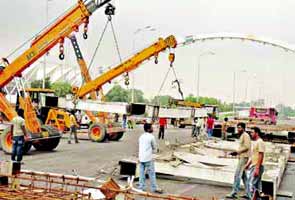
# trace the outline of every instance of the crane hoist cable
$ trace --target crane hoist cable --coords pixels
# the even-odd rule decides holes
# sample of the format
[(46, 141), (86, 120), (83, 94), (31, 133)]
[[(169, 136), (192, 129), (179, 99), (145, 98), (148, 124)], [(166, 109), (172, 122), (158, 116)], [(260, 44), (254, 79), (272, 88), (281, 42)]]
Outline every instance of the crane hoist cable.
[[(159, 89), (157, 95), (159, 98), (160, 93), (162, 90), (166, 81), (171, 70), (172, 70), (172, 71), (174, 75), (175, 79), (172, 83), (172, 84), (176, 83), (178, 87), (178, 91), (180, 94), (182, 98), (183, 99), (184, 99), (183, 94), (181, 87), (180, 82), (177, 77), (175, 69), (173, 66), (174, 65), (170, 65), (170, 67), (168, 69)], [(159, 101), (158, 103), (160, 103)]]
[(172, 84), (176, 83), (178, 87), (178, 91), (180, 94), (183, 100), (184, 100), (184, 98), (180, 83), (180, 82), (177, 77), (175, 69), (174, 70), (173, 66), (171, 66), (173, 73), (175, 77), (175, 79), (172, 83)]
[(93, 64), (95, 56), (96, 56), (98, 49), (100, 46), (102, 41), (107, 28), (110, 21), (109, 20), (108, 18), (107, 21), (103, 30), (98, 41), (97, 45), (93, 54), (91, 58), (90, 65), (89, 63), (88, 71), (90, 70)]
[(111, 24), (111, 28), (115, 44), (118, 55), (121, 64), (122, 60), (122, 56), (121, 55), (119, 46), (117, 38), (115, 31), (114, 26), (112, 22), (112, 16), (115, 15), (115, 8), (112, 4), (108, 4), (107, 8), (106, 6), (105, 14), (108, 16), (107, 21), (104, 28), (102, 32), (99, 40), (92, 57), (91, 58), (90, 65), (89, 63), (88, 71), (90, 70), (93, 64), (95, 56), (97, 55), (97, 52), (100, 46), (105, 34), (107, 28), (109, 24)]
[[(112, 4), (108, 4), (108, 5), (106, 8), (105, 13), (108, 17), (108, 19), (104, 29), (101, 36), (98, 44), (92, 57), (91, 62), (88, 69), (89, 70), (92, 65), (98, 49), (105, 33), (108, 25), (109, 23), (111, 24), (111, 28), (115, 44), (115, 45), (119, 59), (120, 63), (122, 63), (122, 58), (120, 50), (118, 41), (115, 30), (114, 26), (112, 22), (112, 16), (115, 15), (115, 8)], [(128, 88), (129, 82), (129, 76), (128, 71), (124, 76), (125, 80), (125, 84)]]
[(158, 91), (157, 95), (158, 97), (163, 88), (168, 76), (171, 69), (171, 67), (169, 67), (167, 72), (166, 73), (165, 77), (164, 78)]
[(116, 47), (117, 52), (119, 57), (120, 63), (122, 63), (122, 59), (120, 51), (118, 42), (115, 31), (112, 21), (110, 21), (111, 26), (114, 39)]

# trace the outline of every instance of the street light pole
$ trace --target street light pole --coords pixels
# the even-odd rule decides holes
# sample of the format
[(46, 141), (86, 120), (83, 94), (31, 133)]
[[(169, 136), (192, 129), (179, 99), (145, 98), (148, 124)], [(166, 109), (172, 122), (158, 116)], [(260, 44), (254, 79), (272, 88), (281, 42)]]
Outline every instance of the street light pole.
[(215, 55), (215, 53), (211, 51), (206, 51), (208, 52), (204, 52), (199, 55), (198, 58), (197, 74), (197, 96), (198, 102), (200, 98), (200, 93), (199, 95), (200, 91), (200, 71), (201, 65), (200, 67), (201, 63), (201, 57), (207, 55)]

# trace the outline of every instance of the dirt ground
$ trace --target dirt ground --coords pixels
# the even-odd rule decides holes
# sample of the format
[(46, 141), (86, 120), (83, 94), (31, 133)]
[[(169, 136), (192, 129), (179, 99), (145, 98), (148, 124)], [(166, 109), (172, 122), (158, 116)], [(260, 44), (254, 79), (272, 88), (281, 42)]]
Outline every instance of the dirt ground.
[[(138, 138), (142, 132), (142, 126), (138, 126), (137, 128), (128, 131), (119, 142), (96, 143), (86, 140), (80, 140), (80, 144), (68, 144), (66, 138), (62, 139), (60, 144), (56, 150), (52, 152), (37, 152), (32, 148), (29, 154), (24, 157), (24, 169), (43, 171), (66, 174), (77, 174), (81, 176), (98, 177), (103, 180), (110, 176), (114, 169), (118, 167), (118, 161), (121, 159), (136, 156)], [(194, 196), (203, 199), (210, 199), (214, 196), (222, 199), (226, 194), (230, 192), (231, 188), (188, 183), (181, 181), (177, 181), (158, 179), (158, 186), (164, 189), (165, 193)], [(169, 128), (164, 138), (171, 143), (179, 142), (184, 143), (192, 141), (191, 135), (191, 131), (189, 128), (183, 129)], [(285, 177), (282, 184), (282, 189), (295, 192), (295, 164), (290, 164), (285, 174)], [(9, 155), (5, 155), (1, 150), (0, 153), (1, 158), (10, 159)], [(125, 182), (118, 179), (118, 171), (113, 177), (121, 183)], [(162, 149), (165, 144), (162, 140), (159, 144)], [(155, 128), (155, 136), (157, 136), (157, 131)]]

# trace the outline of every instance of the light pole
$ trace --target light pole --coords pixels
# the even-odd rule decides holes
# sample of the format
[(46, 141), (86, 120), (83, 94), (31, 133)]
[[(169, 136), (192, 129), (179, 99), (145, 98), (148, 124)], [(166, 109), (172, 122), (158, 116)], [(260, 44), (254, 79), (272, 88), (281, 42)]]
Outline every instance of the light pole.
[(201, 61), (201, 57), (207, 55), (215, 55), (215, 53), (211, 51), (205, 51), (207, 52), (202, 52), (204, 53), (199, 54), (198, 59), (197, 74), (197, 94), (198, 102), (200, 97), (200, 95), (199, 97), (200, 85), (200, 69)]
[[(136, 37), (139, 33), (143, 33), (147, 31), (156, 31), (156, 28), (153, 28), (153, 27), (149, 25), (141, 28), (138, 28), (133, 34), (132, 51), (132, 53), (136, 53), (134, 52), (135, 50), (135, 45)], [(134, 98), (135, 96), (134, 91), (135, 91), (134, 87), (135, 83), (135, 78), (134, 73), (135, 72), (131, 71), (132, 83), (131, 98), (131, 102), (134, 103), (135, 98)]]

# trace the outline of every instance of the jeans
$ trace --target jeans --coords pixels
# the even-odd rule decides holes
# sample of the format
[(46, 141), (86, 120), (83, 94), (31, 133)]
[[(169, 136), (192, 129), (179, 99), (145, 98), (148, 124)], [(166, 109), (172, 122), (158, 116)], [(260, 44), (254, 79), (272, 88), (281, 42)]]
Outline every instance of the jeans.
[(213, 133), (213, 129), (208, 129), (210, 128), (207, 129), (208, 137), (212, 137)]
[(139, 185), (139, 189), (144, 190), (146, 190), (145, 177), (145, 170), (147, 170), (149, 176), (151, 189), (151, 192), (155, 192), (157, 190), (156, 177), (154, 163), (153, 161), (150, 161), (146, 162), (140, 162), (140, 170)]
[(249, 183), (248, 185), (249, 189), (248, 193), (247, 193), (250, 198), (251, 196), (251, 200), (252, 199), (255, 193), (256, 192), (260, 192), (262, 190), (262, 186), (261, 179), (264, 172), (264, 166), (260, 166), (259, 174), (258, 176), (254, 176), (256, 166), (252, 166), (249, 170), (250, 171), (249, 178)]
[(122, 128), (124, 128), (124, 130), (127, 126), (127, 120), (123, 120), (122, 123)]
[(158, 139), (164, 139), (165, 126), (164, 128), (164, 126), (160, 126), (159, 130)]
[(200, 133), (201, 127), (198, 127), (194, 125), (192, 128), (192, 137), (197, 137)]
[(248, 158), (240, 158), (235, 172), (233, 188), (231, 195), (235, 195), (239, 192), (240, 188), (240, 183), (242, 177), (243, 181), (245, 188), (246, 194), (249, 194), (249, 190), (247, 177), (245, 169), (245, 165), (247, 164)]
[(13, 145), (11, 159), (13, 161), (15, 161), (15, 158), (16, 156), (17, 158), (16, 162), (17, 161), (19, 162), (22, 161), (23, 154), (24, 140), (24, 136), (14, 136), (13, 139)]
[(71, 142), (72, 136), (74, 133), (75, 142), (77, 143), (78, 142), (77, 133), (77, 127), (75, 126), (71, 126), (70, 128), (70, 132), (68, 140), (68, 142)]

